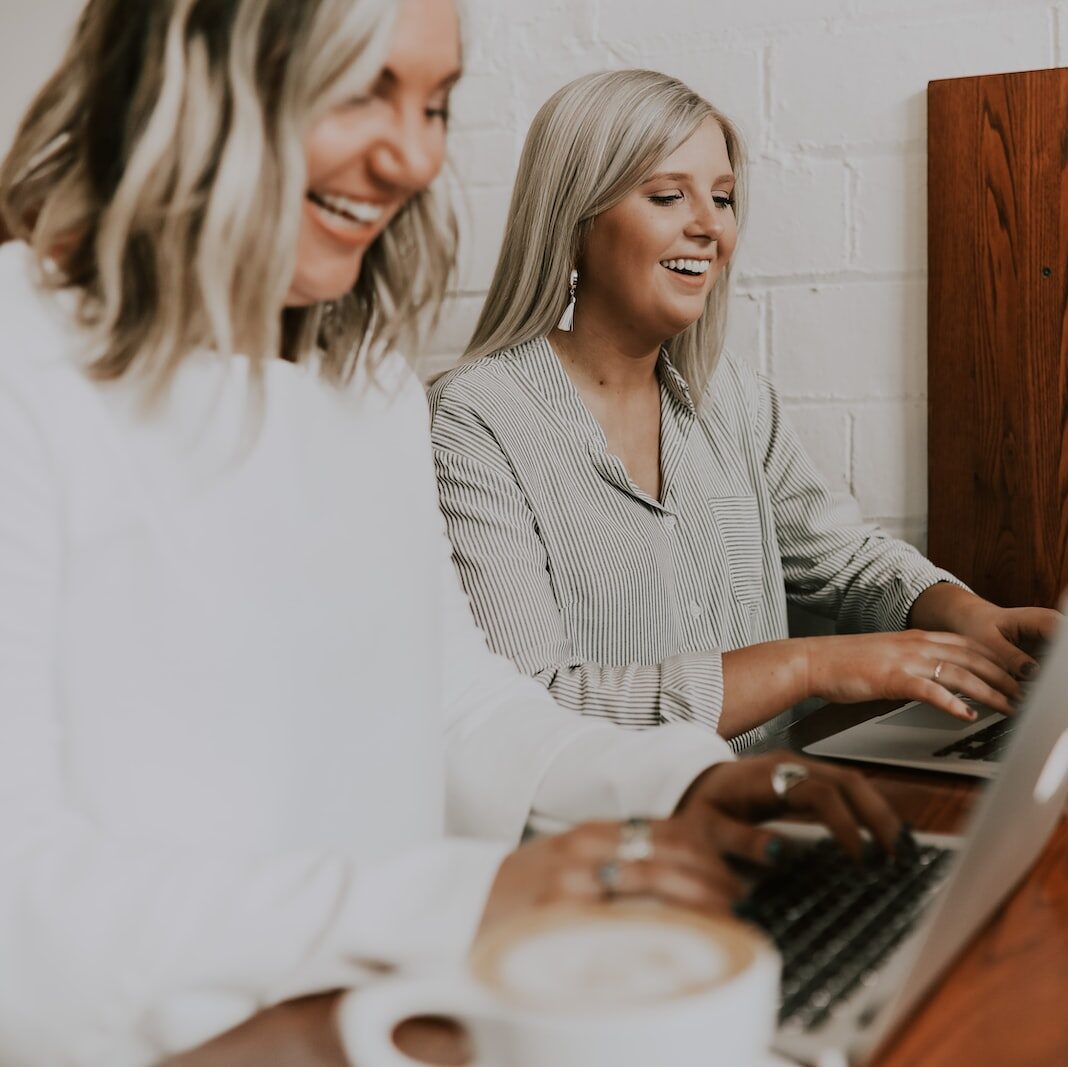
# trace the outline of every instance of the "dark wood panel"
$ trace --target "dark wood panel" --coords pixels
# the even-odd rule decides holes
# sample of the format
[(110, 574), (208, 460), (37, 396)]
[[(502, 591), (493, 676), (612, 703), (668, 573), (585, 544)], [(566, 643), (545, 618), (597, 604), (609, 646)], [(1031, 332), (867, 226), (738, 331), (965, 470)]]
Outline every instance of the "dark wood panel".
[(929, 277), (929, 554), (986, 596), (1005, 604), (1054, 604), (1068, 581), (1068, 68), (931, 82), (928, 93)]

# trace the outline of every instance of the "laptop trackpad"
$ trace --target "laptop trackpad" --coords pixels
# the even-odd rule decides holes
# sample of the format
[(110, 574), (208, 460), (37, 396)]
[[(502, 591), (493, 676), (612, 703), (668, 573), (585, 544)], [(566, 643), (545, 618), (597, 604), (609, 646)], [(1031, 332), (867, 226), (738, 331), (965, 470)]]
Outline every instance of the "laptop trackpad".
[(979, 713), (979, 718), (973, 722), (966, 722), (930, 705), (922, 703), (908, 706), (880, 720), (879, 725), (927, 728), (945, 730), (963, 730), (971, 727), (987, 718), (999, 714), (986, 706), (970, 703)]

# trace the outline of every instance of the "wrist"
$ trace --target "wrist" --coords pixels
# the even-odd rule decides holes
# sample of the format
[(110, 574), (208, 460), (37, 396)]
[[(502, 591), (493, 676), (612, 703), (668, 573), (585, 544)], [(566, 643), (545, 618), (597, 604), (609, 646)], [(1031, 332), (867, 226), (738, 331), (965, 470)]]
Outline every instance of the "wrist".
[(976, 594), (948, 582), (942, 581), (930, 586), (921, 593), (912, 604), (907, 619), (907, 627), (930, 631), (957, 632), (959, 613), (975, 607), (984, 602)]
[(796, 680), (797, 696), (794, 703), (813, 697), (823, 698), (822, 686), (823, 672), (822, 668), (823, 654), (826, 649), (827, 642), (834, 639), (826, 637), (795, 638), (791, 643), (795, 648), (791, 663), (791, 669)]
[(714, 764), (697, 775), (687, 788), (679, 800), (673, 812), (673, 816), (681, 815), (687, 810), (697, 796), (703, 795), (707, 788), (707, 782), (710, 776), (717, 771), (723, 764)]

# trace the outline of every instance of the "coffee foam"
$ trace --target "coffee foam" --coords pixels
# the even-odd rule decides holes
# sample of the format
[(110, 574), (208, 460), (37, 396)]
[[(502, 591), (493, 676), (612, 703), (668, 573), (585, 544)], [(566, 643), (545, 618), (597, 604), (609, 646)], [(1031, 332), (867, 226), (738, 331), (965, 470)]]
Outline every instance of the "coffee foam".
[(603, 905), (580, 908), (548, 909), (536, 918), (500, 933), (478, 951), (472, 964), (482, 983), (509, 1000), (531, 1008), (558, 1012), (619, 1009), (661, 1003), (720, 985), (744, 969), (757, 951), (753, 934), (732, 919), (708, 919), (675, 909), (634, 905)]

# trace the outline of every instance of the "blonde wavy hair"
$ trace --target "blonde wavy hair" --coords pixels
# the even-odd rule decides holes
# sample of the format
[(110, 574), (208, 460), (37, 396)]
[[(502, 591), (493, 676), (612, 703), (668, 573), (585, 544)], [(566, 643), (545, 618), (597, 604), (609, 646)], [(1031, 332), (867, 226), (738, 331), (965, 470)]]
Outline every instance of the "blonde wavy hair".
[[(549, 334), (568, 302), (567, 283), (596, 217), (622, 200), (710, 117), (720, 125), (737, 182), (734, 194), (736, 215), (741, 226), (745, 204), (745, 151), (740, 133), (727, 117), (677, 79), (647, 69), (600, 72), (578, 78), (557, 91), (539, 110), (527, 135), (512, 196), (501, 252), (479, 321), (463, 358), (472, 359)], [(729, 262), (709, 292), (701, 317), (665, 344), (669, 354), (699, 403), (722, 349), (727, 319), (730, 270)]]
[(32, 245), (50, 286), (79, 290), (80, 315), (100, 339), (89, 371), (102, 380), (143, 373), (157, 396), (187, 353), (201, 346), (248, 355), (257, 373), (271, 357), (301, 358), (318, 346), (323, 376), (342, 382), (351, 376), (359, 351), (382, 353), (395, 344), (415, 353), (422, 339), (423, 311), (440, 307), (455, 257), (456, 229), (452, 214), (429, 189), (413, 197), (366, 254), (356, 286), (335, 304), (281, 310), (293, 278), (306, 178), (303, 139), (310, 126), (329, 109), (362, 92), (375, 80), (387, 55), (397, 5), (385, 0), (88, 0), (65, 58), (34, 100), (0, 169), (0, 229)]

